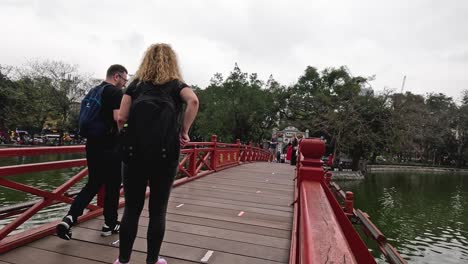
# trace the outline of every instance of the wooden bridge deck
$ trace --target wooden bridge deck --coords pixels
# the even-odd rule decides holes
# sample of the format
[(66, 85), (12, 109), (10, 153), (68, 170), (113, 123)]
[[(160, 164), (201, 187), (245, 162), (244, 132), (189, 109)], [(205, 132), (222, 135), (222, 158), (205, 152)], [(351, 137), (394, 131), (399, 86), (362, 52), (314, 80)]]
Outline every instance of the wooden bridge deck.
[[(287, 164), (258, 162), (235, 167), (218, 172), (180, 186), (173, 189), (168, 208), (166, 232), (160, 255), (164, 255), (170, 264), (209, 263), (232, 264), (271, 264), (288, 263), (293, 215), (293, 208), (289, 205), (293, 201), (294, 183), (294, 167)], [(0, 256), (0, 264), (29, 264), (33, 263), (50, 264), (77, 264), (110, 263), (118, 256), (118, 234), (105, 238), (100, 236), (100, 229), (103, 223), (103, 217), (82, 223), (73, 228), (73, 239), (69, 242), (54, 236), (50, 236), (11, 251)], [(144, 210), (140, 219), (139, 228), (131, 263), (145, 263), (146, 251), (146, 231), (148, 223), (148, 212)], [(123, 209), (119, 209), (120, 217)]]

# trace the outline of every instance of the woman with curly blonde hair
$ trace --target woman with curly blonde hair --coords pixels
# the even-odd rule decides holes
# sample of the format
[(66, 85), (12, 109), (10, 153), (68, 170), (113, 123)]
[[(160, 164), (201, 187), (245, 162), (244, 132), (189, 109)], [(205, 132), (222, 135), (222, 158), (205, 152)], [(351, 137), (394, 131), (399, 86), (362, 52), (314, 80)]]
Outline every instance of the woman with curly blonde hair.
[[(153, 44), (147, 50), (136, 73), (132, 82), (127, 89), (121, 103), (118, 121), (119, 127), (122, 131), (126, 140), (122, 145), (129, 145), (123, 156), (123, 176), (125, 200), (125, 207), (120, 229), (119, 257), (113, 264), (121, 264), (129, 262), (138, 227), (139, 218), (144, 205), (146, 189), (149, 183), (150, 195), (148, 206), (149, 214), (149, 223), (147, 235), (147, 264), (167, 264), (166, 260), (160, 258), (159, 254), (165, 231), (165, 227), (167, 206), (173, 182), (177, 171), (180, 148), (186, 145), (190, 140), (188, 133), (198, 111), (198, 98), (189, 86), (183, 82), (180, 72), (175, 51), (167, 44)], [(183, 112), (182, 104), (187, 104)]]

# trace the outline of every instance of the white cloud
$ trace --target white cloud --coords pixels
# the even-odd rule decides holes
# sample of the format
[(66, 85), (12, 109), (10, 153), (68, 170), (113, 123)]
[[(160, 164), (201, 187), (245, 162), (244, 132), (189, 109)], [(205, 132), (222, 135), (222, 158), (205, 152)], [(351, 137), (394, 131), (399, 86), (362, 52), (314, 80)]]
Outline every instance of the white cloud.
[(347, 65), (354, 75), (376, 75), (376, 79), (372, 84), (377, 91), (387, 87), (400, 90), (403, 76), (407, 75), (406, 90), (422, 94), (433, 92), (442, 92), (455, 98), (460, 97), (461, 91), (468, 88), (468, 26), (468, 1), (439, 1), (417, 0), (374, 1), (368, 0), (353, 1), (337, 0), (299, 1), (188, 0), (180, 1), (115, 1), (0, 0), (0, 36), (1, 64), (19, 65), (32, 58), (56, 59), (79, 65), (81, 70), (102, 77), (110, 64), (121, 63), (134, 73), (147, 46), (156, 42), (166, 42), (171, 44), (179, 55), (182, 71), (187, 82), (205, 87), (214, 73), (219, 72), (226, 76), (237, 62), (243, 71), (256, 72), (263, 81), (271, 74), (281, 83), (286, 85), (294, 83), (308, 65), (320, 68)]

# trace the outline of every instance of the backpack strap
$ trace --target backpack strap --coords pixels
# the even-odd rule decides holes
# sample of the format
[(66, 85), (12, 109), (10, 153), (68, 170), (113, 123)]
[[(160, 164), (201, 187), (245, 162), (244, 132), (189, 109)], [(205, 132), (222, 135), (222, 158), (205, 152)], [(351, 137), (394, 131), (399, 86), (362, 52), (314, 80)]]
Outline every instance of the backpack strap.
[(99, 96), (100, 94), (101, 100), (101, 101), (97, 101), (95, 98), (91, 98), (89, 99), (93, 99), (101, 106), (102, 106), (102, 98), (103, 92), (105, 87), (112, 85), (108, 83), (104, 85), (99, 85), (95, 87), (98, 91)]
[(112, 85), (108, 83), (107, 83), (103, 85), (98, 85), (97, 87), (100, 91), (98, 92), (102, 93), (103, 92), (105, 87)]

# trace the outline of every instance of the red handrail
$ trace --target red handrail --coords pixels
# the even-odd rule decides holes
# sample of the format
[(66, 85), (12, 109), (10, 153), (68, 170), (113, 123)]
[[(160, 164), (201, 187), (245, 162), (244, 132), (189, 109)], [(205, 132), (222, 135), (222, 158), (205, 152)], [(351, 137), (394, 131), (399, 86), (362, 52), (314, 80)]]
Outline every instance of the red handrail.
[[(365, 230), (373, 236), (384, 254), (391, 263), (400, 264), (406, 263), (392, 246), (384, 242), (384, 237), (360, 210), (356, 211), (353, 207), (353, 196), (351, 192), (344, 193), (335, 183), (330, 184), (331, 173), (323, 171), (321, 158), (325, 149), (324, 141), (318, 139), (303, 139), (300, 143), (298, 152), (294, 215), (290, 259), (289, 264), (307, 264), (322, 263), (323, 259), (333, 262), (333, 258), (346, 258), (346, 263), (374, 264), (376, 261), (361, 238), (352, 225), (350, 218), (354, 217), (363, 223)], [(323, 236), (335, 236), (335, 243), (331, 243), (328, 238), (323, 242)], [(342, 208), (334, 194), (343, 198), (345, 206)], [(330, 249), (324, 251), (322, 247), (330, 245)], [(333, 216), (325, 219), (329, 215)], [(332, 232), (327, 234), (327, 230)], [(336, 252), (331, 253), (332, 249)]]
[[(32, 194), (42, 198), (17, 207), (16, 218), (0, 230), (0, 254), (22, 245), (54, 233), (57, 221), (23, 231), (15, 234), (11, 234), (17, 228), (43, 208), (59, 202), (72, 204), (73, 200), (66, 192), (89, 173), (85, 168), (54, 190), (49, 192), (41, 189), (12, 181), (11, 178), (20, 174), (76, 167), (86, 166), (86, 159), (76, 159), (74, 160), (67, 160), (0, 167), (0, 186)], [(174, 187), (220, 170), (239, 165), (245, 162), (262, 161), (268, 161), (269, 151), (247, 145), (242, 145), (238, 139), (235, 144), (217, 142), (217, 137), (213, 134), (211, 142), (190, 142), (181, 152), (181, 157), (178, 168), (182, 176), (174, 182)], [(77, 146), (47, 147), (15, 148), (8, 148), (0, 149), (0, 158), (65, 153), (84, 153), (86, 148), (82, 145)], [(91, 204), (87, 207), (90, 211), (79, 218), (79, 222), (88, 220), (102, 214), (102, 191), (98, 195), (97, 204)], [(5, 208), (0, 208), (0, 216), (4, 210), (8, 210), (4, 215), (15, 215), (15, 211), (9, 206)], [(125, 201), (121, 200), (119, 207), (124, 205)], [(10, 176), (7, 180), (5, 176)]]

